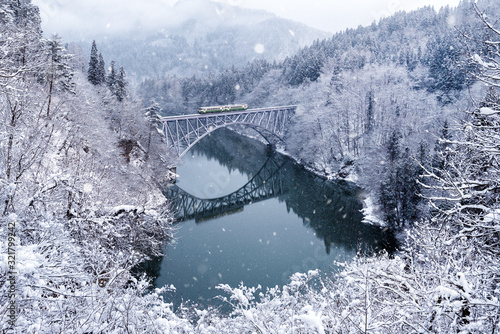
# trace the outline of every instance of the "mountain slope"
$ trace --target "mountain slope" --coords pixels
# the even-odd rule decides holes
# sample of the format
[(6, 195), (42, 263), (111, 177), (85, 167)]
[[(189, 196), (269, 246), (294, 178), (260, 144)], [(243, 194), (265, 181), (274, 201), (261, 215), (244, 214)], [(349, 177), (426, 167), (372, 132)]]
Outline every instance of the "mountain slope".
[(255, 59), (264, 59), (268, 61), (281, 60), (297, 52), (300, 48), (311, 44), (314, 40), (327, 37), (326, 33), (308, 27), (302, 24), (279, 18), (273, 14), (263, 11), (246, 9), (206, 0), (181, 0), (172, 5), (160, 4), (153, 8), (149, 2), (145, 8), (132, 12), (132, 8), (123, 9), (118, 13), (114, 12), (93, 14), (92, 27), (86, 26), (82, 29), (78, 23), (71, 25), (75, 29), (60, 32), (65, 39), (76, 41), (84, 47), (90, 49), (90, 43), (95, 39), (99, 48), (107, 62), (115, 60), (117, 65), (125, 67), (132, 81), (139, 81), (143, 78), (169, 75), (188, 76), (219, 72), (232, 66), (240, 67)]

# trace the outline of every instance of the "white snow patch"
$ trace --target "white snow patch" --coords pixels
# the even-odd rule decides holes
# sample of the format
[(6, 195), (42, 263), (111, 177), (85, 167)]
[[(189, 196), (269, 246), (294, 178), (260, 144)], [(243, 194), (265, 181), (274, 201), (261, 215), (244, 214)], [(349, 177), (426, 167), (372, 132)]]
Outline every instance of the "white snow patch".
[(497, 210), (493, 210), (486, 215), (483, 219), (483, 222), (487, 223), (496, 222), (500, 221), (500, 209), (495, 209)]
[(456, 300), (460, 298), (460, 293), (450, 288), (442, 286), (438, 286), (436, 289), (437, 296), (445, 298), (451, 301)]
[(231, 298), (231, 299), (235, 299), (239, 301), (245, 307), (249, 305), (249, 301), (241, 289), (234, 289), (233, 291), (233, 295)]
[(473, 59), (480, 65), (486, 68), (494, 68), (497, 66), (494, 64), (485, 62), (478, 54), (474, 54)]
[(500, 113), (500, 111), (492, 109), (487, 107), (482, 107), (484, 108), (480, 108), (480, 114), (483, 115), (488, 116)]
[(372, 197), (368, 196), (362, 199), (363, 203), (363, 209), (360, 211), (364, 214), (363, 221), (365, 223), (381, 226), (386, 226), (386, 222), (381, 219), (380, 216), (381, 216), (380, 209), (375, 203)]
[(312, 306), (306, 306), (301, 310), (307, 313), (299, 315), (298, 316), (294, 316), (294, 319), (297, 319), (303, 322), (308, 326), (315, 329), (318, 333), (323, 334), (325, 333), (325, 331), (322, 323), (320, 314), (315, 313), (313, 310)]
[(93, 187), (92, 184), (88, 183), (85, 183), (83, 187), (83, 192), (87, 193), (91, 193), (93, 191)]
[(473, 292), (473, 291), (466, 278), (464, 273), (460, 272), (456, 274), (458, 279), (456, 283), (463, 288), (464, 291), (468, 294), (472, 294)]

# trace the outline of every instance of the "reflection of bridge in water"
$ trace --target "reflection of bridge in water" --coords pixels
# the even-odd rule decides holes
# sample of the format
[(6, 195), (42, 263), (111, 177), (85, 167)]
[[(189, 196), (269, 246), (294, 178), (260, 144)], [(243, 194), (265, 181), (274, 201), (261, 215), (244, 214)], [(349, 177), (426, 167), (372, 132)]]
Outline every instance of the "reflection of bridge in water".
[(197, 222), (199, 222), (232, 213), (242, 211), (244, 206), (253, 203), (276, 197), (286, 193), (282, 167), (285, 163), (284, 160), (277, 155), (272, 155), (261, 168), (244, 186), (232, 193), (222, 197), (210, 199), (205, 199), (199, 198), (190, 194), (173, 184), (168, 185), (164, 192), (166, 196), (172, 200), (172, 206), (175, 212), (178, 222), (195, 218)]

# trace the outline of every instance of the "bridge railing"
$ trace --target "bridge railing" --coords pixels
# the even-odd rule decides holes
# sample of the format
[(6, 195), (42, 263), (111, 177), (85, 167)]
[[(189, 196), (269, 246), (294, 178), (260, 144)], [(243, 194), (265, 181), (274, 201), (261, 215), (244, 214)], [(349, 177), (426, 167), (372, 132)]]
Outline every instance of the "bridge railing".
[(204, 118), (213, 117), (219, 115), (234, 115), (248, 113), (268, 112), (273, 111), (282, 110), (286, 109), (295, 112), (297, 105), (290, 105), (288, 106), (284, 106), (270, 107), (247, 109), (248, 110), (229, 112), (208, 113), (202, 114), (196, 113), (184, 115), (168, 116), (160, 117), (160, 122), (165, 122), (179, 120), (198, 118)]

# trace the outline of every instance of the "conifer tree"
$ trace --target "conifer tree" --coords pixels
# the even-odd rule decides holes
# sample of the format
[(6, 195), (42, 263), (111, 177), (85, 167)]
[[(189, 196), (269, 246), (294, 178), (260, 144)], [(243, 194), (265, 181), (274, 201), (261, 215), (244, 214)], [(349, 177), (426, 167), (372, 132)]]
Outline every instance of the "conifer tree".
[(117, 98), (117, 100), (121, 102), (125, 98), (127, 94), (126, 89), (127, 84), (126, 79), (125, 72), (123, 67), (120, 67), (118, 75), (116, 79), (115, 92), (114, 92)]
[(441, 133), (440, 138), (436, 142), (434, 150), (434, 155), (432, 161), (432, 167), (436, 169), (436, 173), (440, 174), (440, 171), (444, 170), (445, 165), (448, 155), (449, 142), (452, 138), (451, 133), (450, 135), (448, 122), (449, 121), (445, 120)]
[(94, 39), (92, 44), (88, 72), (88, 80), (94, 85), (98, 85), (101, 83), (99, 79), (99, 60), (97, 48), (96, 44)]
[[(392, 132), (386, 147), (387, 151), (387, 156), (390, 163), (381, 184), (379, 191), (379, 200), (383, 209), (386, 221), (393, 225), (401, 226), (413, 221), (418, 217), (419, 211), (419, 204), (421, 200), (419, 196), (421, 191), (420, 186), (417, 180), (421, 172), (420, 166), (414, 160), (411, 156), (409, 148), (405, 148), (404, 152), (401, 148), (401, 134), (396, 128)], [(421, 158), (425, 160), (425, 148), (421, 148), (419, 154)]]
[(113, 94), (115, 91), (116, 81), (117, 79), (115, 67), (115, 61), (111, 61), (110, 66), (110, 67), (106, 82), (108, 87)]
[(105, 63), (103, 57), (101, 53), (99, 53), (98, 70), (98, 74), (99, 84), (104, 84), (106, 81), (106, 74)]
[(47, 41), (47, 47), (46, 56), (48, 60), (48, 67), (43, 79), (49, 86), (48, 98), (47, 117), (50, 113), (51, 101), (53, 92), (58, 91), (74, 92), (73, 72), (69, 64), (69, 62), (72, 56), (68, 54), (66, 50), (62, 45), (60, 37), (57, 34), (52, 37), (52, 39)]
[(367, 95), (366, 99), (368, 104), (366, 114), (367, 119), (366, 128), (366, 132), (369, 133), (373, 130), (374, 122), (374, 105), (375, 101), (374, 100), (373, 92), (374, 91), (370, 90)]
[(396, 162), (400, 155), (400, 146), (399, 148), (400, 142), (401, 134), (397, 129), (393, 129), (387, 145), (387, 153), (389, 160), (392, 164)]
[(160, 122), (160, 111), (161, 109), (159, 105), (156, 101), (153, 101), (150, 107), (146, 108), (145, 111), (145, 117), (148, 119), (150, 128), (149, 129), (148, 139), (146, 151), (146, 160), (150, 159), (149, 158), (150, 149), (151, 145), (152, 133), (155, 128), (159, 130)]

